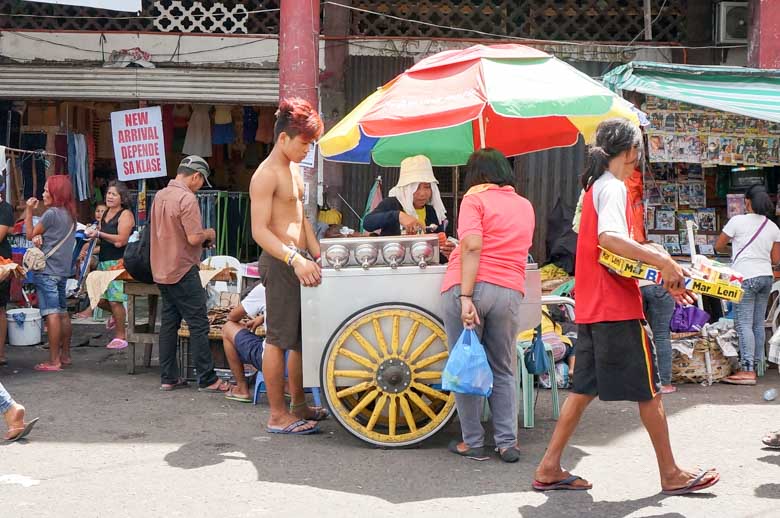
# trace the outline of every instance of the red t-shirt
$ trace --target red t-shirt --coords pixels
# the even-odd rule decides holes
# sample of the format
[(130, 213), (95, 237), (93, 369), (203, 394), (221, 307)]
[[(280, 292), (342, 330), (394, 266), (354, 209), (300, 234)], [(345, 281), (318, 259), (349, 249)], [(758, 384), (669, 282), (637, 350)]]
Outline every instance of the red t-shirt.
[[(576, 254), (575, 283), (576, 323), (583, 324), (643, 319), (644, 315), (641, 295), (637, 280), (617, 275), (598, 262), (600, 251), (598, 241), (600, 230), (620, 233), (630, 237), (631, 219), (631, 208), (625, 185), (609, 173), (604, 173), (585, 194), (583, 201), (582, 214)], [(599, 223), (599, 212), (604, 220)]]
[[(481, 192), (469, 194), (463, 198), (458, 219), (458, 235), (461, 240), (470, 235), (478, 235), (482, 237), (482, 248), (476, 282), (486, 282), (525, 293), (525, 273), (528, 253), (532, 243), (535, 221), (534, 211), (530, 202), (516, 193), (511, 186), (498, 187), (494, 186)], [(458, 245), (450, 256), (442, 287), (442, 293), (461, 282), (461, 251)]]

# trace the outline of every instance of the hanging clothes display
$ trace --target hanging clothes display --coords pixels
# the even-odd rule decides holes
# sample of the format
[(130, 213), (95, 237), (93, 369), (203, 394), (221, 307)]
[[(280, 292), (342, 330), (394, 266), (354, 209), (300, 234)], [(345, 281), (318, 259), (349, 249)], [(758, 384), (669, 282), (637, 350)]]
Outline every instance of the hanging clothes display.
[(210, 105), (195, 105), (187, 127), (187, 131), (182, 151), (186, 155), (197, 155), (203, 157), (210, 157), (212, 154), (211, 124), (209, 114)]
[(248, 145), (254, 141), (257, 133), (258, 125), (258, 115), (253, 106), (243, 106), (243, 141)]
[(57, 156), (55, 158), (55, 174), (65, 174), (68, 170), (67, 160), (68, 150), (68, 141), (67, 134), (57, 134), (55, 137), (55, 152)]
[(215, 114), (215, 124), (212, 137), (212, 144), (219, 145), (230, 144), (234, 142), (235, 138), (235, 134), (231, 110), (230, 106), (221, 105), (216, 107)]
[(256, 141), (266, 144), (272, 144), (274, 140), (275, 108), (269, 107), (262, 107), (259, 109), (258, 122), (258, 127), (255, 138)]
[(68, 173), (70, 177), (75, 196), (78, 201), (90, 200), (90, 175), (89, 171), (90, 167), (86, 140), (83, 134), (70, 133), (68, 136)]
[[(25, 154), (18, 159), (21, 161), (22, 176), (24, 200), (34, 196), (35, 198), (42, 199), (44, 185), (45, 181), (46, 162), (43, 154)], [(36, 133), (22, 133), (20, 149), (32, 151), (45, 150), (46, 146), (46, 134), (38, 132)]]
[(164, 105), (162, 108), (162, 124), (164, 139), (164, 144), (165, 152), (168, 153), (173, 150), (174, 132), (174, 105)]

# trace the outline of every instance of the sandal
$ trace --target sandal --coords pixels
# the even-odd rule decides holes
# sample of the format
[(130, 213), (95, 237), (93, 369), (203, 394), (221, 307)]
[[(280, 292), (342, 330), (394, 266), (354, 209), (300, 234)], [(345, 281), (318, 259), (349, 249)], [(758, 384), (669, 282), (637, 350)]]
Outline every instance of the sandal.
[(223, 394), (229, 391), (232, 386), (231, 384), (222, 380), (219, 380), (219, 384), (216, 387), (212, 388), (210, 386), (204, 387), (199, 387), (198, 390), (199, 392), (212, 393), (218, 393)]
[(770, 448), (776, 449), (780, 449), (780, 430), (776, 431), (770, 432), (762, 439), (762, 443), (766, 446)]
[(40, 363), (34, 366), (34, 370), (41, 372), (57, 372), (62, 371), (61, 366), (53, 365), (49, 363)]
[(448, 448), (449, 451), (458, 455), (471, 459), (471, 460), (482, 461), (488, 460), (490, 457), (486, 455), (484, 447), (470, 448), (462, 451), (458, 447), (462, 441), (454, 440), (449, 443)]
[(231, 387), (225, 395), (226, 399), (240, 402), (245, 403), (252, 403), (252, 398), (248, 396), (244, 396), (236, 395), (234, 392), (235, 387)]
[(113, 338), (106, 347), (109, 349), (116, 350), (123, 349), (127, 347), (128, 347), (128, 341), (117, 338)]
[(172, 391), (177, 389), (187, 387), (189, 383), (183, 379), (178, 379), (175, 383), (171, 384), (160, 384), (160, 391)]
[(496, 448), (495, 451), (499, 453), (499, 456), (503, 462), (512, 463), (520, 461), (520, 451), (516, 446), (512, 446), (507, 448)]

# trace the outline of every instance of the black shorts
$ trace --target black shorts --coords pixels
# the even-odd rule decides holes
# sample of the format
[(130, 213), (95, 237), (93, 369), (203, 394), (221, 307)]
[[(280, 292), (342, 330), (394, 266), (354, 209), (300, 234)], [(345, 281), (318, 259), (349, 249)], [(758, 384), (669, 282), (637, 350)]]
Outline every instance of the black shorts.
[(606, 322), (579, 325), (576, 349), (576, 364), (572, 389), (575, 393), (594, 396), (598, 395), (602, 401), (647, 401), (652, 399), (660, 392), (660, 381), (654, 344), (641, 319), (628, 321)]

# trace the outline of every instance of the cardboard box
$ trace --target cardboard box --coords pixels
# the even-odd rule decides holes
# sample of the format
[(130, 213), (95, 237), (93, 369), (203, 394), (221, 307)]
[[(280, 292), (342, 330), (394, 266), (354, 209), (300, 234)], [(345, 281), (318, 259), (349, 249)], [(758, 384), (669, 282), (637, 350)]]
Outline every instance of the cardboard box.
[[(635, 260), (625, 258), (600, 247), (599, 262), (621, 276), (662, 284), (661, 272), (654, 267)], [(737, 303), (742, 299), (743, 293), (741, 286), (734, 283), (716, 281), (714, 282), (702, 279), (686, 277), (685, 282), (685, 287), (695, 293), (714, 297)]]

